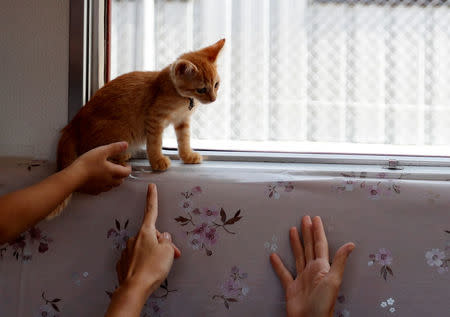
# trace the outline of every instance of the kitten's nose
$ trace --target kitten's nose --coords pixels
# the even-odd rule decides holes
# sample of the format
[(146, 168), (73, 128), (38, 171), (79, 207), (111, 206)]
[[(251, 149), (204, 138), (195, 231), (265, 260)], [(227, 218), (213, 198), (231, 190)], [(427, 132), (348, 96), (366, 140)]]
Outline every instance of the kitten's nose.
[(214, 94), (210, 94), (210, 98), (211, 102), (214, 102), (216, 99), (216, 95)]

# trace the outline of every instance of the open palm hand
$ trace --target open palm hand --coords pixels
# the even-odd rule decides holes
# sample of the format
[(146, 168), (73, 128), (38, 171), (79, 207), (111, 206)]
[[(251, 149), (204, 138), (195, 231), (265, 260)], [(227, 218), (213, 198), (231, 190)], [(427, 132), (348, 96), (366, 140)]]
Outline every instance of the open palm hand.
[(337, 251), (331, 267), (329, 261), (328, 244), (320, 217), (316, 217), (312, 220), (308, 215), (302, 218), (302, 230), (304, 245), (300, 242), (298, 230), (294, 227), (290, 229), (290, 241), (296, 264), (297, 277), (293, 278), (291, 274), (286, 268), (277, 254), (271, 254), (271, 263), (281, 282), (286, 294), (287, 312), (287, 317), (327, 317), (332, 316), (335, 303), (342, 280), (347, 257), (355, 247), (353, 243), (348, 243), (343, 246)]

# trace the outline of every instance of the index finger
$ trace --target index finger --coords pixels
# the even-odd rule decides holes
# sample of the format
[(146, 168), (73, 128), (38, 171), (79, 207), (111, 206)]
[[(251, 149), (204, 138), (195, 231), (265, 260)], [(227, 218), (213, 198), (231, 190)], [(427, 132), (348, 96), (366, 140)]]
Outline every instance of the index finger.
[(157, 189), (155, 184), (150, 184), (148, 185), (147, 196), (146, 209), (143, 222), (142, 227), (146, 227), (150, 229), (155, 229), (155, 225), (158, 214), (158, 206), (157, 193)]

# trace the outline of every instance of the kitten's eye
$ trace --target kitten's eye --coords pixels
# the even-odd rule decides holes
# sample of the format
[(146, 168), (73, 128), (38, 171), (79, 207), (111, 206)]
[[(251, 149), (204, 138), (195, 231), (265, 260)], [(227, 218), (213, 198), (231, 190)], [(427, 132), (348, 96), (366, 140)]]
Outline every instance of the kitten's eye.
[(216, 89), (218, 88), (219, 84), (219, 82), (216, 82), (214, 86)]
[(206, 87), (203, 88), (195, 90), (200, 94), (203, 94), (207, 92), (207, 91)]

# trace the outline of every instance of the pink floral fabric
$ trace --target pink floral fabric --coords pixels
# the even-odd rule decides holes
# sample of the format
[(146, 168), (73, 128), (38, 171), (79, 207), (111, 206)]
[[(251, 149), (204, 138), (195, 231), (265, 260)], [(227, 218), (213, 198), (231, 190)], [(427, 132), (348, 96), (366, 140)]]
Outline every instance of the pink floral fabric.
[(49, 245), (53, 240), (45, 234), (39, 227), (35, 226), (23, 233), (13, 240), (1, 247), (0, 248), (0, 258), (1, 258), (10, 251), (12, 255), (16, 260), (27, 261), (31, 261), (34, 252), (44, 253), (48, 251)]
[(231, 231), (231, 227), (236, 223), (242, 219), (241, 210), (237, 210), (232, 217), (228, 216), (223, 208), (211, 207), (194, 208), (193, 198), (195, 193), (201, 193), (202, 191), (200, 186), (196, 186), (191, 191), (181, 192), (182, 197), (179, 205), (181, 209), (182, 214), (174, 219), (182, 227), (182, 231), (186, 234), (186, 238), (190, 247), (194, 250), (205, 250), (206, 256), (211, 256), (213, 253), (212, 249), (218, 240), (221, 232), (234, 235), (237, 233)]
[[(291, 226), (299, 225), (302, 215), (320, 215), (324, 222), (332, 255), (344, 242), (353, 241), (357, 247), (349, 259), (334, 315), (339, 317), (362, 316), (447, 316), (450, 309), (450, 181), (422, 181), (409, 178), (406, 172), (388, 172), (383, 169), (329, 174), (287, 170), (282, 168), (245, 170), (241, 168), (213, 169), (206, 164), (196, 167), (175, 164), (169, 172), (156, 174), (138, 168), (123, 185), (99, 196), (76, 194), (63, 214), (54, 220), (41, 222), (9, 243), (0, 246), (0, 316), (17, 317), (40, 316), (102, 316), (105, 312), (112, 293), (118, 284), (115, 272), (115, 264), (130, 237), (136, 234), (143, 217), (147, 184), (152, 181), (158, 185), (159, 199), (158, 230), (172, 232), (174, 241), (182, 250), (182, 257), (176, 261), (167, 279), (145, 304), (141, 316), (285, 316), (285, 304), (282, 288), (270, 265), (269, 254), (276, 251), (293, 273), (295, 266), (290, 249), (288, 231)], [(52, 172), (54, 167), (41, 161), (0, 164), (0, 195), (36, 182)]]
[(377, 264), (381, 267), (380, 272), (380, 276), (384, 278), (384, 280), (388, 280), (387, 279), (388, 274), (392, 276), (394, 275), (391, 265), (393, 261), (393, 258), (391, 253), (390, 250), (384, 248), (380, 248), (376, 254), (370, 254), (369, 257), (371, 259), (368, 263), (369, 267), (375, 264)]

